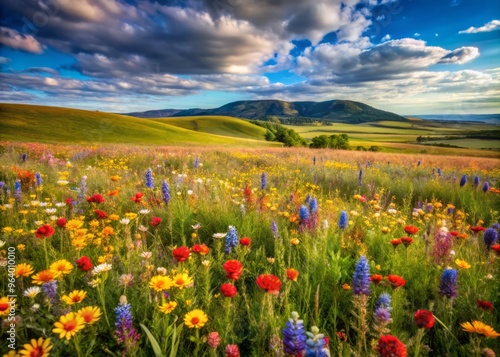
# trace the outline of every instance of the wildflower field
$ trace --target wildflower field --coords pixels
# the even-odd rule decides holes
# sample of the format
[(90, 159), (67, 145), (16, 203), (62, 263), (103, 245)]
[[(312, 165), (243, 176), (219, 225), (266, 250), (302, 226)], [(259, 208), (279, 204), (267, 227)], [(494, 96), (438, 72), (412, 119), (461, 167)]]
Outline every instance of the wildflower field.
[(411, 356), (493, 356), (500, 351), (500, 245), (498, 240), (500, 211), (500, 159), (387, 154), (347, 151), (269, 148), (133, 147), (122, 145), (81, 146), (3, 143), (0, 149), (0, 281), (1, 354), (7, 356)]

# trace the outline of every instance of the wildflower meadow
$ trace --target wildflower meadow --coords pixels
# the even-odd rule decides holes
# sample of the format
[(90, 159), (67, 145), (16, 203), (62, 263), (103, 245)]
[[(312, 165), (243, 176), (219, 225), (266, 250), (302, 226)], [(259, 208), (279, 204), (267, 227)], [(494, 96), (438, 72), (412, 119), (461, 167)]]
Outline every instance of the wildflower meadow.
[(198, 147), (159, 147), (114, 145), (90, 146), (3, 143), (0, 154), (0, 280), (1, 356), (158, 356), (493, 356), (500, 351), (500, 241), (500, 160), (490, 159), (306, 149)]

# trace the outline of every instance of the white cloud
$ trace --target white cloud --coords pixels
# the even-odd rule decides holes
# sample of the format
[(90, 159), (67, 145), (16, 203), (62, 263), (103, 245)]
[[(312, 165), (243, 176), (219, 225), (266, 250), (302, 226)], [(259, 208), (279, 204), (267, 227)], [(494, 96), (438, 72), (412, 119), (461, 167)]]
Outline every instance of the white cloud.
[(419, 37), (422, 35), (420, 33), (416, 32), (416, 34), (415, 32), (413, 36), (415, 37)]
[(381, 38), (381, 42), (385, 42), (390, 40), (391, 38), (392, 37), (388, 34), (385, 35), (385, 36)]
[(39, 54), (43, 52), (43, 47), (33, 36), (29, 35), (22, 34), (17, 31), (16, 30), (4, 27), (0, 27), (0, 44), (2, 44), (13, 49), (18, 50)]
[(465, 30), (462, 30), (457, 33), (461, 34), (473, 34), (483, 32), (490, 32), (498, 30), (500, 30), (500, 20), (493, 20), (478, 28), (472, 26)]

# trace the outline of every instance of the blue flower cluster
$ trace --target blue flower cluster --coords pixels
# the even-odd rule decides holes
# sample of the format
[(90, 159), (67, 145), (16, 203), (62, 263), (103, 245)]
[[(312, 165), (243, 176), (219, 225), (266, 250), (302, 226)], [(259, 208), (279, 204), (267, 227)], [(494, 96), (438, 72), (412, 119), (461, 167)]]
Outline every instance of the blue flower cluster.
[(293, 311), (291, 317), (286, 324), (286, 327), (282, 330), (283, 334), (283, 345), (285, 353), (293, 356), (302, 355), (302, 354), (306, 347), (306, 337), (304, 328), (303, 321), (298, 319), (299, 316), (297, 312)]
[(153, 189), (155, 185), (154, 182), (153, 174), (151, 168), (148, 168), (146, 172), (145, 179), (145, 183), (147, 188)]
[(168, 204), (171, 198), (170, 193), (170, 189), (168, 184), (166, 180), (164, 179), (162, 183), (162, 199), (165, 204)]
[(267, 176), (265, 172), (263, 172), (261, 176), (261, 188), (263, 191), (266, 187), (267, 183)]
[(458, 293), (457, 292), (457, 271), (454, 269), (447, 269), (443, 271), (443, 272), (439, 286), (439, 291), (441, 295), (450, 298), (456, 297)]
[(226, 237), (225, 253), (229, 253), (233, 250), (231, 249), (236, 247), (239, 241), (238, 232), (237, 232), (235, 227), (233, 226), (229, 226), (229, 229)]
[(347, 228), (348, 224), (348, 216), (346, 211), (344, 209), (341, 213), (339, 218), (338, 225), (340, 229), (344, 229)]
[(128, 346), (132, 345), (140, 339), (140, 335), (137, 330), (133, 326), (133, 317), (131, 311), (131, 305), (127, 303), (120, 303), (115, 309), (116, 317), (115, 328), (115, 333), (119, 342), (124, 344)]
[(368, 295), (371, 293), (369, 288), (370, 284), (370, 269), (368, 261), (365, 256), (361, 256), (358, 261), (356, 265), (355, 270), (353, 277), (352, 285), (353, 291), (355, 295), (362, 295), (360, 294)]

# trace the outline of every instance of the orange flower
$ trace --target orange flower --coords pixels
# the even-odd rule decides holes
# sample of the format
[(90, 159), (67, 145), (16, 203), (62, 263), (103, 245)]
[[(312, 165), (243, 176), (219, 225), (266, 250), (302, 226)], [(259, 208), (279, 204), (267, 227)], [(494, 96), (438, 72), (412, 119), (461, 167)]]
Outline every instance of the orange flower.
[(287, 277), (288, 279), (293, 281), (297, 281), (298, 275), (299, 277), (299, 273), (296, 269), (290, 268), (286, 270)]
[(32, 276), (33, 282), (34, 284), (41, 285), (48, 282), (52, 281), (59, 277), (61, 274), (60, 272), (56, 272), (51, 270), (44, 270)]
[(19, 263), (21, 264), (17, 264), (15, 268), (15, 276), (16, 278), (23, 277), (29, 277), (34, 272), (33, 268), (30, 264), (24, 263)]
[(395, 289), (396, 288), (401, 287), (405, 285), (406, 283), (406, 281), (400, 276), (389, 274), (387, 277), (387, 281), (389, 281)]
[(270, 274), (262, 274), (257, 277), (256, 282), (259, 287), (269, 293), (277, 295), (279, 292), (281, 285), (282, 284), (280, 280), (277, 276)]

